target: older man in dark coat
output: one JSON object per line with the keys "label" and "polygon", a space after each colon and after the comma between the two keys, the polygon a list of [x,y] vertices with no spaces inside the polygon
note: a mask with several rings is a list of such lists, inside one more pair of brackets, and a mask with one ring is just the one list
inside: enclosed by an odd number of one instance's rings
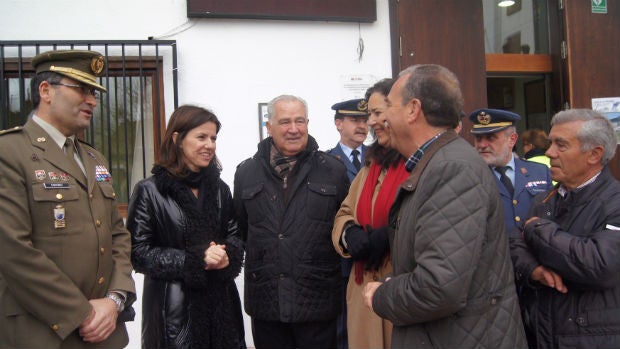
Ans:
{"label": "older man in dark coat", "polygon": [[561,111],[553,117],[550,135],[551,145],[546,153],[551,161],[551,176],[559,184],[551,192],[536,197],[532,210],[532,217],[527,220],[523,233],[511,238],[511,251],[518,284],[522,286],[521,298],[530,347],[542,349],[553,348],[620,348],[620,184],[612,175],[606,163],[614,156],[617,140],[613,126],[605,117],[594,111],[585,109]]}
{"label": "older man in dark coat", "polygon": [[244,299],[246,312],[252,317],[253,339],[257,349],[284,348],[336,348],[336,320],[340,310],[342,280],[339,256],[332,247],[331,234],[335,215],[348,191],[349,184],[344,165],[337,159],[320,151],[316,142],[308,133],[307,104],[302,98],[289,95],[275,97],[268,105],[269,120],[267,126],[270,136],[259,143],[256,154],[239,165],[235,174],[234,199],[240,230],[246,242],[245,287]]}

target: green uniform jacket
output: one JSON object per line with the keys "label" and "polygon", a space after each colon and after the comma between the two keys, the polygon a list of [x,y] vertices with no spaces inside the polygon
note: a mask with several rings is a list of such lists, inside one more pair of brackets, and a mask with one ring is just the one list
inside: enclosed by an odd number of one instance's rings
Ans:
{"label": "green uniform jacket", "polygon": [[135,300],[135,287],[131,275],[130,251],[131,245],[130,236],[118,211],[107,163],[102,154],[86,144],[80,143],[80,155],[86,171],[86,177],[75,162],[70,160],[47,133],[30,118],[24,127],[0,133],[0,348],[121,348],[127,345],[128,337],[124,323],[119,322],[115,332],[105,341],[97,346],[83,342],[76,331],[89,314],[91,307],[87,300],[104,297],[109,290],[122,290],[128,293],[127,307]]}

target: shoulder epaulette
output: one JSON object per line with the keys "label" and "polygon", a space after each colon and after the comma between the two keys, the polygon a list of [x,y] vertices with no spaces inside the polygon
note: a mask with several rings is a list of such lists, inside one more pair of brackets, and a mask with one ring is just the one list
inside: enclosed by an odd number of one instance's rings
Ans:
{"label": "shoulder epaulette", "polygon": [[320,153],[318,154],[323,154],[330,157],[337,159],[340,161],[342,161],[341,156],[337,154],[334,154],[330,152],[333,149],[330,149],[330,151],[317,151]]}
{"label": "shoulder epaulette", "polygon": [[83,140],[78,138],[78,142],[82,143],[83,144],[87,145],[92,148],[94,148],[91,144]]}
{"label": "shoulder epaulette", "polygon": [[16,126],[10,129],[0,130],[0,136],[11,133],[15,132],[19,132],[23,130],[23,126]]}

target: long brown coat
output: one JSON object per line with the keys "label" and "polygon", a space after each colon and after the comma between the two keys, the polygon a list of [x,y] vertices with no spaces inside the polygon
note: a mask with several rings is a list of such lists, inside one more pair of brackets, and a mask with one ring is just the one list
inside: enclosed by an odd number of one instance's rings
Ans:
{"label": "long brown coat", "polygon": [[[130,235],[124,228],[122,218],[118,212],[113,187],[106,175],[107,163],[101,154],[86,144],[80,144],[80,155],[86,171],[86,177],[74,162],[70,161],[47,133],[30,119],[23,128],[18,128],[0,133],[0,210],[2,217],[0,221],[0,348],[92,348],[97,346],[83,342],[75,331],[91,310],[89,299],[103,298],[109,290],[123,290],[128,292],[128,306],[135,298],[135,286],[131,277],[130,248]],[[127,344],[128,338],[124,323],[119,323],[114,333],[98,347],[121,348]],[[96,179],[96,169],[103,175]],[[60,213],[65,215],[63,226]]]}
{"label": "long brown coat", "polygon": [[[355,281],[355,265],[351,271],[347,285],[346,299],[347,303],[347,324],[348,344],[350,348],[361,349],[371,349],[390,348],[391,342],[392,324],[389,320],[383,319],[371,311],[364,303],[362,291],[368,282],[381,280],[392,273],[391,261],[389,255],[384,258],[384,262],[378,271],[373,270],[364,272],[362,283],[358,285]],[[358,202],[369,172],[369,167],[363,167],[351,184],[348,194],[336,215],[332,236],[332,241],[337,253],[346,258],[351,258],[350,254],[344,250],[340,242],[343,230],[347,223],[352,222],[359,224],[356,215]],[[373,205],[386,174],[385,170],[380,173],[373,195]]]}

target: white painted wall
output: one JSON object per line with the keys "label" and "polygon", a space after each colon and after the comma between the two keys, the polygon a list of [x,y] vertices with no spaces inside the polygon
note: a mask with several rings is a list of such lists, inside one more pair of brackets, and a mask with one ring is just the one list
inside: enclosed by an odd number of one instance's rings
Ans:
{"label": "white painted wall", "polygon": [[[284,93],[298,95],[307,100],[309,107],[309,130],[324,151],[337,143],[338,135],[333,124],[333,112],[329,106],[349,96],[343,87],[342,77],[357,75],[374,80],[392,76],[390,50],[388,0],[377,0],[377,21],[373,23],[349,23],[318,21],[282,21],[260,20],[187,19],[186,0],[109,0],[103,1],[81,0],[0,0],[0,40],[143,40],[148,38],[177,40],[178,49],[179,104],[197,104],[213,110],[223,124],[218,140],[218,155],[224,167],[222,177],[231,187],[236,165],[254,153],[259,139],[257,104]],[[139,315],[136,321],[130,324],[130,348],[140,348]],[[364,41],[365,50],[361,61],[357,56],[357,47],[360,34]],[[172,114],[173,102],[171,93],[166,93],[166,116]],[[251,330],[247,322],[246,327],[248,345],[252,345]],[[137,275],[139,294],[141,290],[141,276]],[[242,293],[242,276],[236,280]],[[169,92],[173,86],[163,86]]]}

